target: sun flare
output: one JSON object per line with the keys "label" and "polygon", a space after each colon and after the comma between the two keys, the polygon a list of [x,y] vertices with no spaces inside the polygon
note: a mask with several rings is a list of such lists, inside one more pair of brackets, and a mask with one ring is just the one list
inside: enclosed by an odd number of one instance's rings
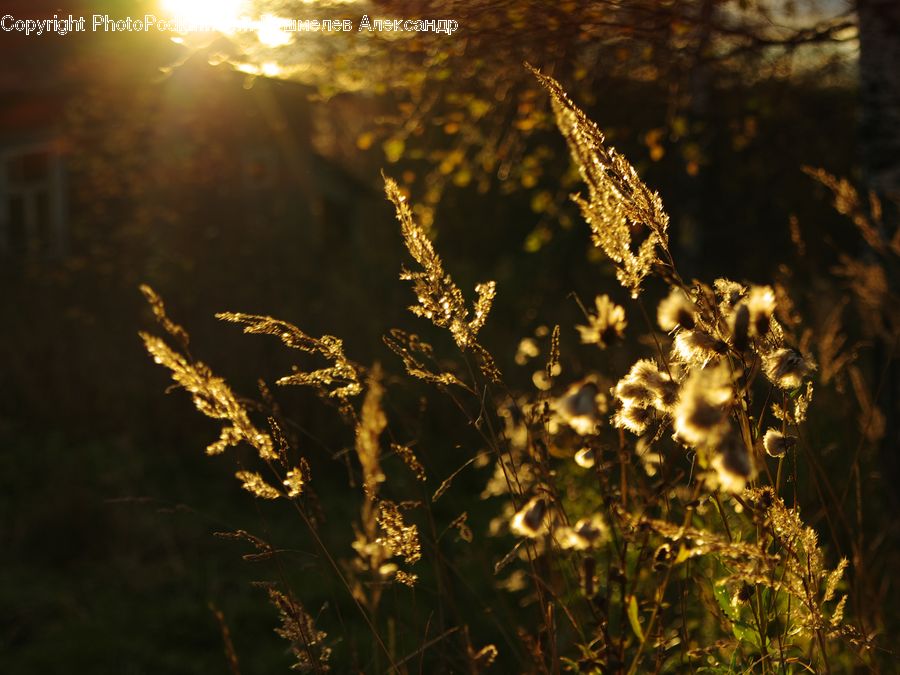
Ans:
{"label": "sun flare", "polygon": [[284,27],[286,20],[270,14],[265,14],[260,20],[257,25],[257,37],[260,43],[268,47],[275,47],[284,45],[291,42],[291,33],[285,30]]}

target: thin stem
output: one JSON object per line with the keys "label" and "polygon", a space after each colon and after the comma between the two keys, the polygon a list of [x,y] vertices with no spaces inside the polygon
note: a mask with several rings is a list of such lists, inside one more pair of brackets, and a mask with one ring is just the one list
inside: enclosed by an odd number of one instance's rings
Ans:
{"label": "thin stem", "polygon": [[316,543],[322,551],[333,570],[353,600],[380,647],[386,655],[392,671],[400,673],[387,647],[383,641],[377,628],[366,611],[353,592],[349,584],[314,527],[304,512],[296,501],[292,501],[292,503],[306,525]]}

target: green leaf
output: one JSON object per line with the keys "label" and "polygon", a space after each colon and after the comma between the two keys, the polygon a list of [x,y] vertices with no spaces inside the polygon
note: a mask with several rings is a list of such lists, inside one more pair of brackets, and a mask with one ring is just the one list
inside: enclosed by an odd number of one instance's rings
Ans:
{"label": "green leaf", "polygon": [[731,621],[739,621],[739,611],[731,604],[731,596],[726,585],[722,584],[714,584],[713,589],[715,597],[719,606],[727,618]]}
{"label": "green leaf", "polygon": [[639,620],[638,607],[636,597],[633,595],[629,595],[628,598],[627,616],[632,629],[637,638],[642,642],[645,640]]}
{"label": "green leaf", "polygon": [[759,649],[759,637],[756,628],[741,619],[739,609],[733,606],[731,600],[731,595],[726,585],[722,584],[716,584],[713,589],[715,597],[719,606],[732,625],[732,630],[734,635],[739,641],[743,641]]}
{"label": "green leaf", "polygon": [[744,641],[758,649],[759,647],[759,636],[756,628],[742,621],[732,621],[732,627],[735,637],[740,641]]}

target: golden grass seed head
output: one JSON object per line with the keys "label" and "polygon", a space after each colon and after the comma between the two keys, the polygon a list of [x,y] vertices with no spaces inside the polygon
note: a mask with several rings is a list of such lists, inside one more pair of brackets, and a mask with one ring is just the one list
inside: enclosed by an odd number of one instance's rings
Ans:
{"label": "golden grass seed head", "polygon": [[416,524],[406,525],[397,503],[387,500],[380,500],[377,521],[384,536],[376,539],[376,543],[382,546],[392,555],[398,555],[403,557],[407,564],[413,564],[421,558],[421,548]]}
{"label": "golden grass seed head", "polygon": [[407,571],[399,570],[394,574],[393,580],[410,588],[414,588],[418,580],[418,575],[406,572]]}
{"label": "golden grass seed head", "polygon": [[[616,266],[618,280],[635,298],[639,295],[642,282],[653,270],[654,265],[660,261],[658,250],[668,248],[668,229],[669,218],[658,195],[641,182],[635,170],[624,157],[605,144],[605,139],[599,128],[568,97],[558,82],[531,69],[534,74],[550,94],[558,127],[567,141],[570,151],[589,192],[587,198],[574,197],[591,229],[595,245],[603,250]],[[639,244],[632,241],[632,224],[644,224],[650,232]]]}
{"label": "golden grass seed head", "polygon": [[272,500],[278,498],[282,495],[278,490],[267,483],[258,473],[250,471],[238,471],[235,475],[242,483],[242,487],[247,491],[259,498]]}
{"label": "golden grass seed head", "polygon": [[288,497],[294,498],[302,494],[309,479],[309,466],[306,458],[300,459],[300,467],[288,470],[283,483],[288,492]]}

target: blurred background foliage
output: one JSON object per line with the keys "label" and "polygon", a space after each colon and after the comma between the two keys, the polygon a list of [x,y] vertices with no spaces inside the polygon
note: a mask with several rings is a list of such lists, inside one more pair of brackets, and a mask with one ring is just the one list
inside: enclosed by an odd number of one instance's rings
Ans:
{"label": "blurred background foliage", "polygon": [[[240,560],[235,544],[211,536],[224,529],[268,530],[276,540],[293,541],[290,524],[255,505],[230,478],[230,464],[201,456],[214,433],[180,396],[162,396],[168,378],[146,358],[135,333],[151,321],[136,286],[147,281],[167,300],[172,316],[189,328],[195,353],[246,394],[289,370],[291,359],[274,341],[247,338],[212,317],[223,309],[268,314],[294,322],[309,333],[342,336],[350,359],[400,370],[380,340],[392,326],[430,333],[405,313],[409,293],[397,278],[403,249],[391,208],[381,195],[381,169],[402,183],[462,289],[496,278],[499,296],[484,336],[512,383],[526,387],[533,373],[513,363],[518,341],[546,325],[561,324],[564,371],[622,373],[635,354],[620,346],[600,356],[576,345],[577,298],[618,292],[609,264],[597,255],[568,195],[579,186],[544,96],[523,62],[555,76],[664,199],[684,274],[709,280],[720,275],[764,283],[777,276],[794,290],[798,308],[816,325],[846,293],[828,274],[841,252],[863,249],[852,226],[831,208],[828,193],[800,170],[817,166],[865,185],[856,7],[832,0],[656,0],[279,2],[260,0],[243,8],[253,16],[353,20],[350,33],[194,35],[88,33],[26,39],[5,33],[0,43],[7,65],[0,89],[2,146],[8,159],[37,142],[64,168],[64,182],[51,188],[65,208],[59,235],[39,229],[2,252],[0,418],[3,565],[0,569],[0,660],[6,672],[68,672],[87,665],[96,673],[214,672],[225,669],[220,632],[208,604],[222,608],[248,672],[272,672],[286,663],[263,592],[246,583],[265,575]],[[352,517],[339,445],[329,444],[313,461],[318,493],[340,524]],[[446,475],[460,464],[444,437],[464,438],[451,411],[431,401],[424,436],[433,439],[436,475]],[[355,30],[362,16],[455,19],[456,34],[390,34]],[[278,392],[283,407],[311,439],[332,435],[337,415],[324,414],[314,397]],[[135,15],[165,9],[150,2],[109,1],[65,6],[63,13]],[[841,472],[852,433],[833,428],[830,469]],[[875,481],[870,506],[890,514],[896,505]],[[19,15],[46,16],[58,9],[23,4]],[[303,576],[306,554],[296,551],[296,574]],[[865,333],[850,323],[851,345]],[[840,395],[828,404],[843,415]]]}

